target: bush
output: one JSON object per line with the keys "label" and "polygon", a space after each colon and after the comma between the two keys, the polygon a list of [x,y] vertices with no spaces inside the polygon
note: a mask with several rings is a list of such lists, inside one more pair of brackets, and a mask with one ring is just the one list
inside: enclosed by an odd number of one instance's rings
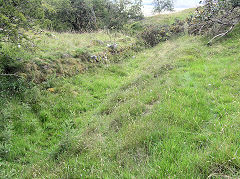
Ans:
{"label": "bush", "polygon": [[143,42],[146,46],[150,46],[152,47],[156,45],[161,42],[168,40],[172,36],[180,34],[184,32],[184,27],[185,21],[183,21],[176,19],[174,23],[170,25],[157,26],[155,25],[147,26],[139,35]]}
{"label": "bush", "polygon": [[185,22],[178,19],[175,19],[175,22],[170,26],[170,30],[171,34],[174,34],[172,35],[182,33],[184,32],[184,26]]}
{"label": "bush", "polygon": [[152,47],[163,41],[165,41],[170,37],[169,34],[169,27],[167,26],[148,26],[144,31],[140,33],[140,37],[143,39],[144,43],[146,46],[150,46]]}
{"label": "bush", "polygon": [[238,23],[240,23],[240,16],[239,18],[240,10],[240,1],[238,0],[227,1],[225,0],[220,1],[208,0],[203,1],[205,2],[204,6],[202,6],[196,9],[195,14],[189,18],[188,19],[188,32],[191,34],[198,35],[202,35],[202,34],[210,36],[214,37],[207,43],[210,45],[214,39],[223,37],[232,32]]}
{"label": "bush", "polygon": [[137,22],[136,22],[129,24],[124,25],[123,30],[124,28],[124,32],[128,34],[133,35],[137,34],[139,32],[144,30],[143,24],[139,21]]}
{"label": "bush", "polygon": [[31,47],[29,43],[31,42],[29,41],[27,42],[22,42],[20,46],[20,44],[8,43],[0,43],[0,74],[4,73],[5,74],[14,74],[21,71],[26,62],[30,60],[33,56],[33,53],[31,53],[34,49],[34,47]]}

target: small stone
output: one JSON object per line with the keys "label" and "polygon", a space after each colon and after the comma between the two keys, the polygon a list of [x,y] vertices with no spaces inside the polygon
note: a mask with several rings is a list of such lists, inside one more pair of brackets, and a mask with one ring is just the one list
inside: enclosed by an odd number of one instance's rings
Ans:
{"label": "small stone", "polygon": [[113,44],[107,44],[107,47],[111,49],[112,50],[116,50],[118,46],[119,45],[115,43]]}
{"label": "small stone", "polygon": [[70,54],[66,53],[64,54],[63,55],[62,53],[61,58],[65,59],[66,58],[71,58],[72,56]]}

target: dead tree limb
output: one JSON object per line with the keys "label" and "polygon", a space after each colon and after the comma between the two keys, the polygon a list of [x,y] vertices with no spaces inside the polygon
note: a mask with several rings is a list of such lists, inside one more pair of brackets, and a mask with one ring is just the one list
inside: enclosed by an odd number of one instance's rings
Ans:
{"label": "dead tree limb", "polygon": [[14,74],[0,74],[0,76],[12,76],[19,77],[20,79],[21,76]]}
{"label": "dead tree limb", "polygon": [[221,37],[225,36],[232,31],[235,25],[233,25],[229,28],[230,29],[225,32],[217,35],[212,38],[207,44],[207,45],[211,45],[213,40],[219,37],[221,38]]}

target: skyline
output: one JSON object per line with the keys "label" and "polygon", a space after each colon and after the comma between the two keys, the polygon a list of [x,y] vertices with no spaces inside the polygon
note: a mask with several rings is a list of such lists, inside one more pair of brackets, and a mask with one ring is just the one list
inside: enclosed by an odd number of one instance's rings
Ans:
{"label": "skyline", "polygon": [[[175,11],[179,11],[190,8],[197,7],[199,4],[200,0],[174,0],[174,9]],[[152,16],[153,14],[153,0],[143,0],[143,12],[145,16]]]}
{"label": "skyline", "polygon": [[[175,8],[186,8],[197,7],[195,6],[199,5],[200,0],[174,0],[174,4]],[[143,5],[152,5],[153,1],[154,0],[143,0]]]}

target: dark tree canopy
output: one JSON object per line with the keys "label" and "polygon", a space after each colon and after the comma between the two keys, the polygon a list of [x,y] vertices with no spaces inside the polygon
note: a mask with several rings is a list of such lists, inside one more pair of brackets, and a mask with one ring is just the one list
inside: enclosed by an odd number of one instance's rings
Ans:
{"label": "dark tree canopy", "polygon": [[108,0],[45,0],[45,10],[46,18],[50,21],[47,21],[47,27],[54,30],[62,31],[66,30],[83,31],[95,30],[101,28],[114,28],[118,29],[122,28],[123,24],[132,19],[134,20],[144,18],[141,10],[142,2],[141,0],[137,0],[133,2],[126,0],[114,0],[116,1]]}

